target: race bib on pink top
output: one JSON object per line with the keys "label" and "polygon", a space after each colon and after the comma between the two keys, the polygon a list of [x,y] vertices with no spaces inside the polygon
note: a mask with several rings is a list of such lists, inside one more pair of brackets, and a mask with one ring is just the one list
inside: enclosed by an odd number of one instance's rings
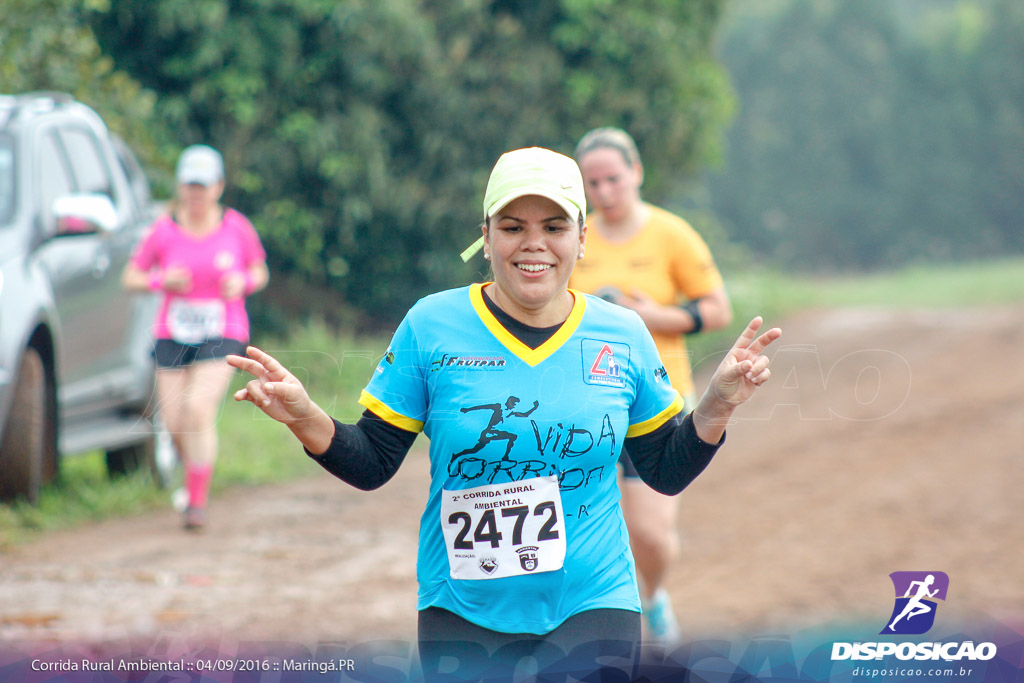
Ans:
{"label": "race bib on pink top", "polygon": [[232,274],[244,274],[250,266],[266,259],[265,251],[253,226],[242,214],[232,209],[226,209],[221,225],[215,231],[201,237],[188,234],[168,216],[160,216],[137,247],[132,259],[135,266],[145,271],[178,267],[187,269],[191,275],[191,290],[184,294],[165,293],[155,323],[154,336],[158,339],[174,339],[182,343],[200,343],[206,339],[221,337],[247,342],[249,338],[249,324],[243,297],[224,299],[221,294],[222,280]]}
{"label": "race bib on pink top", "polygon": [[208,300],[196,300],[178,297],[169,301],[167,308],[166,323],[172,339],[182,344],[197,344],[209,339],[223,338],[225,329],[226,302],[220,299]]}

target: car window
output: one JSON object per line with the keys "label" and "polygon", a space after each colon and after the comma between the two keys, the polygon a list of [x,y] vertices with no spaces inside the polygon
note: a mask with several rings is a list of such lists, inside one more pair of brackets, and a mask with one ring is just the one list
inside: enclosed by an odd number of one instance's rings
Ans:
{"label": "car window", "polygon": [[39,202],[38,211],[44,226],[53,225],[52,207],[57,198],[74,192],[74,187],[65,164],[63,160],[64,156],[53,131],[41,136],[38,147],[38,158],[39,180],[37,184],[39,191]]}
{"label": "car window", "polygon": [[112,134],[111,139],[118,158],[134,196],[136,209],[139,213],[138,217],[145,217],[152,201],[149,184],[144,172],[136,157],[129,146],[118,136]]}
{"label": "car window", "polygon": [[15,188],[13,140],[8,136],[0,134],[0,226],[7,225],[12,220],[15,207]]}
{"label": "car window", "polygon": [[117,203],[109,170],[102,156],[97,141],[90,131],[76,127],[69,127],[61,130],[61,138],[65,146],[78,192],[105,194]]}

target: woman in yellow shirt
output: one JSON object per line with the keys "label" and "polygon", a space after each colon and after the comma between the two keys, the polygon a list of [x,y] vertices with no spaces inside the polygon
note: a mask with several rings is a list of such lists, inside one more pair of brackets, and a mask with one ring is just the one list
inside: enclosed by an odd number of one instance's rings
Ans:
{"label": "woman in yellow shirt", "polygon": [[[655,341],[672,385],[685,397],[687,407],[692,410],[696,400],[684,335],[723,328],[731,322],[731,305],[711,253],[701,236],[683,219],[642,200],[643,168],[635,142],[625,131],[615,128],[598,128],[581,137],[574,155],[581,168],[587,199],[595,209],[585,220],[589,229],[585,257],[577,265],[570,282],[571,288],[593,293],[635,310],[643,319]],[[651,490],[638,477],[624,450],[623,457],[622,505],[640,578],[648,637],[670,645],[679,639],[678,625],[663,584],[669,565],[678,552],[676,499]]]}

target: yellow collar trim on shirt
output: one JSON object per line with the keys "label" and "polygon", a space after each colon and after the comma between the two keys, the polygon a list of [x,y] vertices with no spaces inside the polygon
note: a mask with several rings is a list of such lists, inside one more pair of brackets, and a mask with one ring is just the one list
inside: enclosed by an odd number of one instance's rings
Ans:
{"label": "yellow collar trim on shirt", "polygon": [[574,333],[581,323],[586,306],[584,296],[572,289],[568,290],[574,297],[573,307],[568,317],[555,334],[540,346],[535,349],[531,349],[506,330],[490,311],[483,299],[482,289],[491,282],[473,284],[470,289],[471,303],[483,323],[502,345],[530,366],[535,366],[549,357],[563,345]]}

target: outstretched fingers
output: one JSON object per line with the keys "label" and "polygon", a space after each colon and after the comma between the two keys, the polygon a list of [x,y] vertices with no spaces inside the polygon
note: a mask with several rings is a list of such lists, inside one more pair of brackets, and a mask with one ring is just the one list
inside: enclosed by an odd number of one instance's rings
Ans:
{"label": "outstretched fingers", "polygon": [[756,338],[752,344],[748,348],[752,353],[759,354],[768,346],[773,342],[780,338],[782,334],[782,330],[777,327],[770,329]]}
{"label": "outstretched fingers", "polygon": [[248,346],[246,351],[249,358],[259,363],[266,371],[269,377],[273,381],[277,381],[285,378],[289,373],[282,364],[275,358],[269,354],[254,346]]}
{"label": "outstretched fingers", "polygon": [[761,316],[755,316],[750,322],[734,344],[733,349],[746,349],[750,354],[755,355],[759,354],[769,345],[780,337],[782,333],[780,328],[772,328],[759,336],[757,334],[763,323]]}
{"label": "outstretched fingers", "polygon": [[[230,366],[248,373],[256,377],[260,377],[268,372],[264,365],[256,360],[244,356],[234,355],[227,355],[226,360]],[[256,347],[248,347],[248,352]]]}
{"label": "outstretched fingers", "polygon": [[235,355],[228,355],[227,360],[228,364],[249,373],[258,378],[265,378],[271,381],[280,381],[288,376],[288,372],[278,360],[255,346],[247,346],[246,351],[247,357]]}
{"label": "outstretched fingers", "polygon": [[735,342],[732,348],[733,350],[749,348],[756,337],[757,331],[761,327],[763,320],[759,315],[751,320]]}
{"label": "outstretched fingers", "polygon": [[235,392],[233,396],[236,401],[243,401],[248,400],[258,406],[266,406],[270,404],[270,395],[275,392],[272,382],[283,378],[286,374],[283,367],[273,357],[254,346],[247,346],[246,351],[248,357],[229,355],[226,360],[231,366],[249,373],[255,378],[247,383],[245,387]]}

